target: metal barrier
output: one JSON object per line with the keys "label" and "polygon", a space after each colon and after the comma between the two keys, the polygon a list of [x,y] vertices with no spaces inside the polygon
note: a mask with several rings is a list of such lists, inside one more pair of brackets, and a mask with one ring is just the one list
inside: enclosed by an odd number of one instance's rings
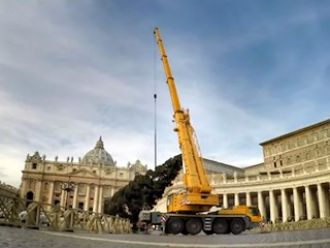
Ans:
{"label": "metal barrier", "polygon": [[0,183],[0,225],[15,226],[19,227],[21,226],[35,229],[44,228],[56,231],[65,231],[72,232],[76,230],[83,230],[91,232],[116,234],[131,233],[132,231],[132,226],[129,220],[121,218],[117,216],[112,216],[104,214],[95,213],[90,211],[85,211],[78,209],[69,209],[65,210],[58,205],[51,205],[43,203],[31,201],[27,201],[24,199],[19,198],[17,192],[15,193],[2,188]]}
{"label": "metal barrier", "polygon": [[278,232],[283,231],[290,231],[301,230],[312,229],[329,228],[330,226],[330,217],[326,217],[326,218],[319,219],[305,220],[300,220],[296,222],[275,223],[271,224],[272,223],[268,223],[260,227],[253,229],[253,232],[258,233]]}

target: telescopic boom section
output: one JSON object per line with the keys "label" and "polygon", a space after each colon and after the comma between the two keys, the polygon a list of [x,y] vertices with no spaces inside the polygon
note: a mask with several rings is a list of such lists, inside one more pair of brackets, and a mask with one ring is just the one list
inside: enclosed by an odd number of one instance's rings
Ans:
{"label": "telescopic boom section", "polygon": [[178,131],[178,136],[180,147],[182,154],[185,172],[184,175],[184,181],[186,188],[188,192],[197,193],[210,193],[211,189],[210,185],[209,185],[202,158],[198,148],[196,137],[192,125],[191,127],[189,112],[182,109],[179,99],[175,83],[168,60],[163,42],[161,38],[159,28],[154,28],[154,34],[155,38],[160,51],[161,58],[166,76],[172,102],[173,109],[174,113],[174,118],[176,123],[176,127],[175,131]]}

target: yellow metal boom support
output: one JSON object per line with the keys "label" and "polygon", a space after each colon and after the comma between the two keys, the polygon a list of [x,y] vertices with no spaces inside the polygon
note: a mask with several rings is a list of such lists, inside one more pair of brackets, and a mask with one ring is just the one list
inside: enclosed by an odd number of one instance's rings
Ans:
{"label": "yellow metal boom support", "polygon": [[[183,201],[187,205],[195,205],[208,206],[217,205],[218,201],[217,196],[209,194],[212,189],[209,184],[202,158],[198,148],[196,137],[193,127],[191,126],[189,112],[185,110],[181,107],[175,83],[168,60],[163,42],[161,38],[159,28],[155,28],[154,35],[160,51],[161,58],[166,76],[172,102],[176,127],[175,131],[177,131],[180,148],[182,153],[184,168],[184,182],[187,192],[188,193],[179,195],[176,200],[181,202],[175,203],[181,205]],[[194,210],[186,207],[186,209],[182,206],[181,210],[185,211]]]}

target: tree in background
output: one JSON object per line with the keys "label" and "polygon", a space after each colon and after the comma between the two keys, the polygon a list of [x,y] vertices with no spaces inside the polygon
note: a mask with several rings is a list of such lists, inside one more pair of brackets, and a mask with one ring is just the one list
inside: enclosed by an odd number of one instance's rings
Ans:
{"label": "tree in background", "polygon": [[157,200],[161,198],[166,187],[170,186],[172,181],[175,179],[179,171],[182,167],[182,159],[180,154],[174,157],[169,159],[162,165],[156,167],[155,170],[148,170],[145,175],[138,175],[127,185],[115,193],[112,198],[106,199],[105,202],[104,213],[112,215],[118,215],[124,218],[129,218],[135,229],[138,220],[138,216],[141,210],[152,209]]}

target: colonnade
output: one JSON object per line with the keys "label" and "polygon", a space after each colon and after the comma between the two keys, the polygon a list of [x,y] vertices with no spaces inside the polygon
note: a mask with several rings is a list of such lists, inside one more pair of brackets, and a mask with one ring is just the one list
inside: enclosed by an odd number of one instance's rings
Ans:
{"label": "colonnade", "polygon": [[265,219],[274,223],[279,222],[297,221],[305,219],[324,218],[330,216],[330,185],[327,181],[326,183],[319,183],[302,186],[275,189],[229,193],[220,193],[220,201],[223,207],[226,208],[236,205],[246,205],[250,206],[253,205],[258,206],[260,213]]}
{"label": "colonnade", "polygon": [[[94,192],[91,196],[91,185],[87,184],[85,185],[86,189],[86,190],[84,194],[83,206],[83,210],[87,211],[90,210],[97,213],[102,213],[103,211],[103,206],[104,202],[103,195],[103,186],[101,185],[94,185]],[[74,188],[73,193],[73,199],[71,200],[68,195],[68,191],[62,190],[61,193],[60,201],[60,205],[62,208],[66,208],[66,204],[69,204],[73,208],[75,209],[79,207],[78,203],[81,202],[82,197],[79,196],[79,189],[80,185],[76,184]],[[48,198],[50,205],[53,201],[53,196],[54,194],[53,187],[54,186],[50,187],[49,196]],[[50,182],[50,184],[54,185],[54,182]],[[71,196],[72,194],[72,193],[69,193]],[[92,201],[91,203],[91,199],[92,197]]]}
{"label": "colonnade", "polygon": [[33,187],[29,187],[26,180],[23,180],[20,196],[23,198],[27,198],[27,194],[31,192],[34,201],[46,203],[50,206],[55,204],[59,204],[61,208],[66,208],[71,207],[74,209],[80,208],[82,210],[88,211],[92,211],[98,213],[102,213],[104,205],[104,196],[109,197],[113,196],[116,190],[115,186],[107,185],[87,184],[79,183],[73,183],[73,188],[69,191],[61,189],[60,184],[61,186],[62,182],[56,181],[47,181],[35,180]]}

